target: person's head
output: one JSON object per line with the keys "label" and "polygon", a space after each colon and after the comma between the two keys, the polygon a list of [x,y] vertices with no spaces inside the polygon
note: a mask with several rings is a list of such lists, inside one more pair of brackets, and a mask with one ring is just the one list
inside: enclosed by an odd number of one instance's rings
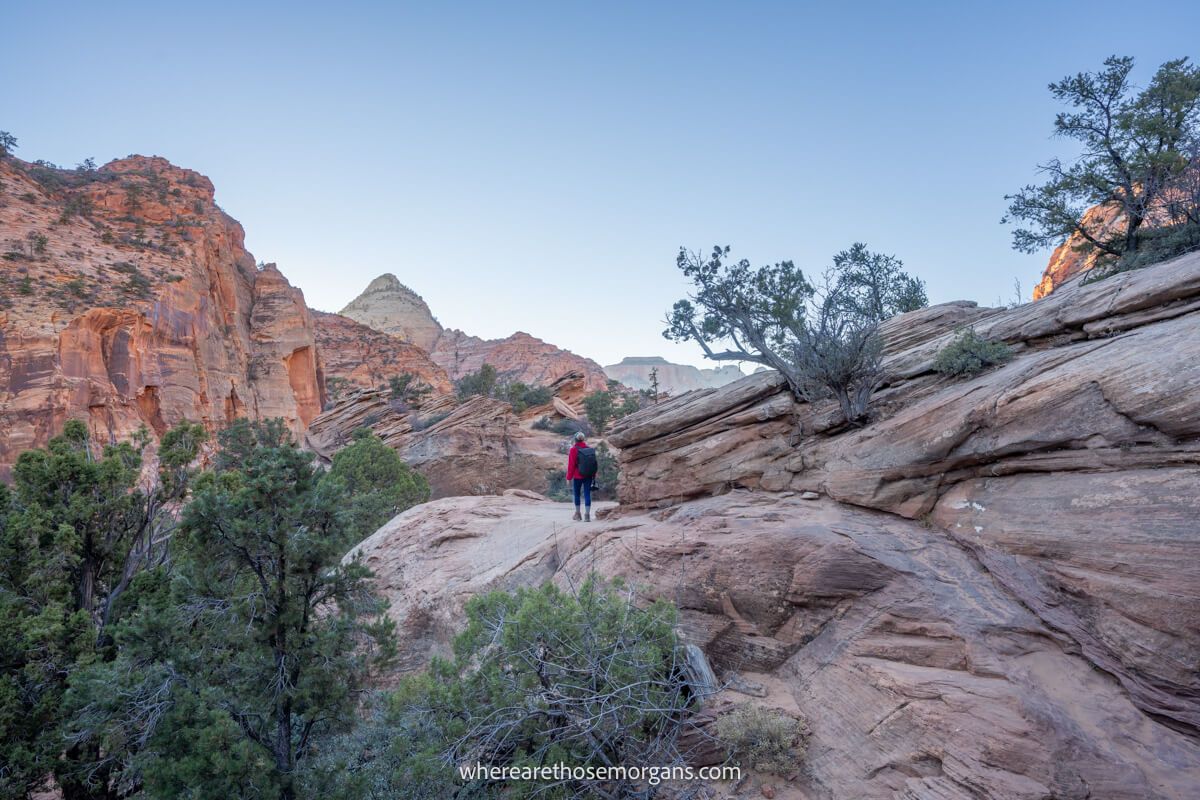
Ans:
{"label": "person's head", "polygon": [[574,440],[577,442],[581,442],[585,440],[584,432],[580,431],[575,433]]}

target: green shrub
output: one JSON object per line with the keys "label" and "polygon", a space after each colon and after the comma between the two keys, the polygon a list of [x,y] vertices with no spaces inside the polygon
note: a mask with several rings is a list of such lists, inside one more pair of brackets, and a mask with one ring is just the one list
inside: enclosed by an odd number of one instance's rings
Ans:
{"label": "green shrub", "polygon": [[739,763],[760,772],[783,775],[794,772],[805,751],[806,727],[801,721],[778,710],[747,703],[731,713],[718,717],[716,724],[717,737]]}
{"label": "green shrub", "polygon": [[597,487],[604,496],[610,498],[615,498],[617,485],[619,477],[619,466],[616,458],[605,443],[601,442],[596,446],[597,456],[597,465],[598,469],[595,480]]}
{"label": "green shrub", "polygon": [[565,478],[565,469],[556,469],[550,471],[547,476],[547,487],[545,492],[546,496],[553,500],[560,502],[569,502],[572,498],[572,491]]}
{"label": "green shrub", "polygon": [[1011,352],[1007,345],[1002,342],[988,340],[980,336],[970,327],[959,332],[951,342],[938,353],[933,366],[935,371],[943,375],[954,377],[969,377],[979,374],[989,367],[1000,364],[1011,358]]}
{"label": "green shrub", "polygon": [[496,370],[492,365],[484,363],[477,372],[468,374],[459,380],[456,385],[457,394],[461,400],[477,395],[490,397],[495,389],[498,378]]}
{"label": "green shrub", "polygon": [[614,414],[614,407],[613,396],[610,391],[600,390],[587,395],[583,401],[587,416],[589,421],[600,434],[604,433],[610,420]]}
{"label": "green shrub", "polygon": [[404,462],[396,451],[386,445],[367,428],[360,428],[353,433],[353,443],[334,454],[330,471],[322,478],[322,482],[339,482],[341,490],[354,498],[354,502],[346,507],[346,531],[351,542],[356,542],[368,536],[397,514],[430,499],[430,487],[424,476]]}
{"label": "green shrub", "polygon": [[[546,785],[534,782],[497,785],[461,780],[456,763],[517,767],[542,764],[576,767],[618,764],[632,768],[681,764],[675,740],[692,701],[680,676],[681,649],[673,629],[677,616],[676,608],[661,600],[640,608],[632,602],[634,593],[617,581],[610,583],[591,575],[575,591],[563,591],[551,584],[512,593],[495,592],[472,599],[466,606],[467,628],[454,640],[452,661],[435,658],[427,673],[404,679],[392,699],[391,740],[403,735],[403,747],[375,748],[379,760],[367,766],[398,787],[419,787],[422,797],[542,797]],[[612,781],[602,795],[591,792],[587,783],[568,779],[547,797],[647,797],[645,782]],[[398,796],[391,786],[380,792],[378,796]]]}

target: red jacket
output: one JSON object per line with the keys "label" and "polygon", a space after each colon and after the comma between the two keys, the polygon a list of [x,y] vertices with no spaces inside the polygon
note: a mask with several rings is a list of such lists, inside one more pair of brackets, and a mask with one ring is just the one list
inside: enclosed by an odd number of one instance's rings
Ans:
{"label": "red jacket", "polygon": [[574,479],[584,480],[584,476],[580,475],[577,468],[578,448],[584,447],[588,447],[586,441],[578,441],[573,444],[568,453],[568,463],[566,473],[566,480],[570,481]]}

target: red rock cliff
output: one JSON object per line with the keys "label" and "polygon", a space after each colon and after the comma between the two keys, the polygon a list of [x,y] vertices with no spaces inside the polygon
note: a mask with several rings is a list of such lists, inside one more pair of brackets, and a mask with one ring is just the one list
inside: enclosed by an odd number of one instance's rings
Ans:
{"label": "red rock cliff", "polygon": [[214,429],[237,417],[283,417],[298,434],[321,409],[324,389],[311,318],[302,295],[270,264],[259,270],[245,248],[243,227],[215,205],[213,185],[206,177],[157,157],[130,156],[93,171],[61,170],[8,158],[0,161],[0,249],[4,253],[0,308],[0,473],[6,474],[20,451],[44,444],[71,417],[85,420],[98,444],[124,439],[144,425],[157,434],[184,418],[201,421]]}

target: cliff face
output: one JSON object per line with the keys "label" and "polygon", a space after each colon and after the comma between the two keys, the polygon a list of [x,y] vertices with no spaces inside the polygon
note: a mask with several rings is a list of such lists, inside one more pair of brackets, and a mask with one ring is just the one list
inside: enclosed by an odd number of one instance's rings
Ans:
{"label": "cliff face", "polygon": [[[621,507],[605,509],[600,522],[571,524],[569,507],[518,491],[498,499],[448,498],[407,511],[362,543],[360,553],[377,573],[406,646],[403,667],[414,670],[448,644],[466,600],[479,592],[547,581],[572,587],[589,571],[626,578],[644,600],[664,597],[680,605],[683,638],[702,649],[722,680],[739,699],[800,713],[813,731],[806,757],[775,797],[1191,798],[1200,791],[1200,531],[1200,254],[1085,285],[1074,282],[1036,303],[1003,310],[956,302],[903,315],[885,326],[887,384],[875,396],[870,424],[854,429],[841,424],[832,403],[798,404],[772,371],[671,399],[624,419],[608,434],[622,465]],[[953,381],[931,372],[932,360],[959,327],[966,325],[1013,348],[1012,361],[971,379]]]}
{"label": "cliff face", "polygon": [[674,364],[661,357],[626,357],[619,363],[605,366],[604,370],[608,377],[634,389],[650,389],[650,372],[657,369],[657,379],[660,392],[678,394],[697,389],[717,388],[745,376],[735,364],[703,369],[688,365]]}
{"label": "cliff face", "polygon": [[242,227],[215,205],[213,185],[204,176],[157,158],[134,156],[89,172],[58,170],[9,159],[0,160],[0,240],[4,249],[3,309],[0,313],[0,471],[7,472],[19,451],[44,444],[69,418],[85,419],[97,444],[125,439],[144,424],[157,435],[185,417],[216,428],[239,416],[284,417],[298,435],[322,408],[323,380],[310,317],[301,294],[271,264],[260,270],[245,249]]}
{"label": "cliff face", "polygon": [[377,388],[387,384],[390,379],[406,373],[413,375],[436,394],[448,394],[453,392],[453,386],[445,370],[432,361],[424,350],[392,334],[380,332],[344,316],[314,311],[315,335],[322,357],[327,378],[343,378],[354,388]]}
{"label": "cliff face", "polygon": [[393,335],[420,348],[454,380],[476,371],[487,362],[506,378],[532,384],[548,385],[571,371],[585,374],[589,390],[605,389],[607,379],[601,367],[593,361],[581,357],[522,332],[498,340],[485,340],[454,329],[445,329],[436,320],[422,298],[389,273],[373,280],[366,290],[339,313],[375,330]]}

